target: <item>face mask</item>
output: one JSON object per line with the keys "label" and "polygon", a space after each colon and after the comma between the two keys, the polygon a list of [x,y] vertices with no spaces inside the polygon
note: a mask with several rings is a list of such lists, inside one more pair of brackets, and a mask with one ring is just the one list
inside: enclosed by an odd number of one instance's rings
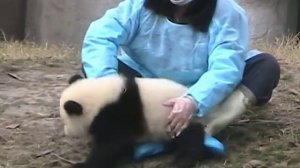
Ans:
{"label": "face mask", "polygon": [[193,0],[170,0],[170,2],[176,5],[181,6],[185,5],[191,2]]}

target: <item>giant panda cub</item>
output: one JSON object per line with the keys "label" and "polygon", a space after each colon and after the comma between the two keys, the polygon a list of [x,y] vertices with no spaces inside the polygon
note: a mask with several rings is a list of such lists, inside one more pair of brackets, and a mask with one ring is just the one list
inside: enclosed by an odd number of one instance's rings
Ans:
{"label": "giant panda cub", "polygon": [[69,80],[69,86],[62,92],[60,100],[60,115],[64,123],[64,130],[66,135],[73,136],[80,136],[87,135],[93,139],[93,145],[89,155],[85,162],[73,165],[73,167],[79,168],[113,168],[120,164],[119,161],[125,158],[133,158],[134,154],[134,148],[137,143],[145,142],[160,141],[168,142],[175,153],[174,159],[172,162],[174,167],[183,168],[194,167],[207,153],[204,143],[204,130],[201,124],[192,120],[189,126],[176,138],[171,138],[167,130],[167,118],[172,108],[161,105],[168,99],[180,96],[185,92],[187,88],[175,82],[165,79],[141,78],[126,77],[122,75],[114,75],[103,77],[96,79],[87,79],[83,78],[79,75],[74,75]]}

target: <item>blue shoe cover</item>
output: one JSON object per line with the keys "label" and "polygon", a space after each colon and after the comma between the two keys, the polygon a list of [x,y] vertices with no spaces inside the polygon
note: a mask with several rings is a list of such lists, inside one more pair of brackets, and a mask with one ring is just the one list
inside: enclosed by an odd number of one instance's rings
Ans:
{"label": "blue shoe cover", "polygon": [[[161,142],[153,142],[151,143],[144,143],[136,146],[134,155],[134,159],[139,160],[149,157],[161,154],[164,152],[166,152],[166,147],[165,143]],[[225,153],[224,145],[219,141],[215,138],[207,134],[205,136],[205,144],[211,151],[217,155],[221,155]]]}

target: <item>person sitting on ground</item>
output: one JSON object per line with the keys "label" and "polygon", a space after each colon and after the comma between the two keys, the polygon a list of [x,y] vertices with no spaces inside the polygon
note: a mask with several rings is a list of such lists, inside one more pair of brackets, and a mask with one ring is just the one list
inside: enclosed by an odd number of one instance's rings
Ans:
{"label": "person sitting on ground", "polygon": [[[100,18],[91,23],[85,35],[82,50],[82,58],[83,72],[87,78],[97,78],[108,75],[122,73],[139,77],[166,78],[176,81],[188,87],[188,91],[184,95],[167,101],[163,105],[172,107],[169,126],[173,135],[178,135],[189,123],[191,117],[197,117],[203,120],[207,134],[205,143],[220,153],[224,151],[223,146],[213,136],[239,117],[246,111],[247,107],[264,105],[270,100],[273,90],[277,86],[280,75],[280,67],[273,55],[249,48],[248,20],[245,11],[233,0],[124,0],[117,7],[110,9]],[[140,156],[147,156],[163,152],[163,144],[149,144],[139,147]]]}

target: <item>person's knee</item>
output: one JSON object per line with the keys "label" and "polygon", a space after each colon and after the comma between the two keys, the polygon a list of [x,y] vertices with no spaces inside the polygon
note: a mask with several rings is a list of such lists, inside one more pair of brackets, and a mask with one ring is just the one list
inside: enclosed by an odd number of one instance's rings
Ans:
{"label": "person's knee", "polygon": [[276,88],[279,82],[280,76],[280,66],[278,62],[274,56],[270,54],[266,53],[262,53],[252,58],[254,59],[249,60],[248,64],[249,68],[247,70],[245,77],[242,82],[242,84],[246,86],[253,94],[257,100],[255,104],[256,106],[260,106],[266,104],[270,99],[272,95],[274,88]]}
{"label": "person's knee", "polygon": [[272,55],[267,53],[264,53],[260,55],[263,57],[264,65],[266,69],[266,70],[271,71],[274,73],[280,74],[280,66],[276,58]]}
{"label": "person's knee", "polygon": [[263,66],[261,74],[262,73],[266,75],[266,76],[274,78],[273,79],[274,85],[274,89],[277,86],[280,78],[280,66],[277,60],[273,55],[267,53],[263,53],[258,56],[262,57],[262,64]]}

